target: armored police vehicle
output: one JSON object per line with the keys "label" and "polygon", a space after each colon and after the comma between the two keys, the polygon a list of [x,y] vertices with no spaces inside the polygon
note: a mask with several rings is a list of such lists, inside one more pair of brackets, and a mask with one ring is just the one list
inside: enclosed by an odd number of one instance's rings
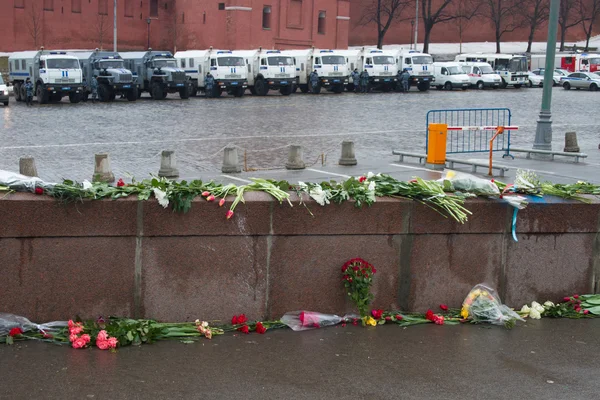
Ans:
{"label": "armored police vehicle", "polygon": [[248,70],[248,87],[252,94],[262,96],[267,95],[270,89],[279,90],[281,94],[286,96],[291,94],[294,90],[296,79],[296,69],[293,58],[286,51],[272,50],[262,50],[260,47],[258,50],[244,51],[233,51],[234,55],[243,57]]}
{"label": "armored police vehicle", "polygon": [[64,96],[68,96],[71,103],[78,103],[81,99],[83,91],[82,80],[82,72],[78,59],[74,56],[62,51],[45,51],[42,47],[41,51],[26,51],[13,53],[9,58],[9,79],[14,87],[14,93],[16,101],[26,101],[25,81],[29,77],[34,87],[34,92],[38,102],[44,104],[50,101],[60,101]]}
{"label": "armored police vehicle", "polygon": [[130,101],[135,101],[138,97],[138,88],[131,71],[125,68],[123,58],[122,60],[118,53],[113,52],[99,51],[97,48],[94,52],[84,51],[70,52],[79,59],[83,73],[84,81],[84,88],[83,101],[87,100],[88,96],[91,92],[91,83],[94,76],[97,76],[98,90],[97,88],[98,98],[101,102],[113,101],[117,95],[123,95]]}
{"label": "armored police vehicle", "polygon": [[322,88],[335,93],[342,93],[348,84],[349,76],[349,71],[346,58],[339,50],[321,50],[312,48],[301,50],[289,50],[285,52],[294,57],[296,69],[296,78],[297,84],[303,93],[308,92],[311,72],[317,71],[319,86],[313,89],[313,92],[319,93]]}
{"label": "armored police vehicle", "polygon": [[120,53],[120,55],[125,61],[126,67],[133,72],[134,77],[136,77],[139,84],[139,92],[144,91],[149,92],[151,96],[154,100],[161,100],[165,98],[168,93],[178,93],[182,99],[187,99],[190,95],[191,81],[184,71],[177,66],[177,61],[169,51],[154,51],[150,49],[145,52],[128,52]]}
{"label": "armored police vehicle", "polygon": [[379,90],[386,92],[396,89],[398,82],[397,76],[398,70],[394,51],[375,49],[363,49],[360,54],[359,67],[360,72],[366,70],[369,75],[369,86],[374,90]]}
{"label": "armored police vehicle", "polygon": [[247,78],[248,74],[244,58],[228,50],[216,50],[212,48],[208,50],[199,50],[181,51],[174,54],[179,66],[183,69],[191,81],[192,86],[191,95],[196,96],[198,90],[206,91],[205,81],[206,75],[209,71],[214,79],[214,83],[210,97],[219,97],[223,91],[236,97],[242,97],[248,84]]}
{"label": "armored police vehicle", "polygon": [[435,77],[433,65],[433,59],[431,55],[425,53],[421,53],[415,50],[407,50],[409,51],[400,50],[396,57],[399,72],[405,69],[410,73],[409,86],[416,86],[419,91],[427,91],[435,80]]}

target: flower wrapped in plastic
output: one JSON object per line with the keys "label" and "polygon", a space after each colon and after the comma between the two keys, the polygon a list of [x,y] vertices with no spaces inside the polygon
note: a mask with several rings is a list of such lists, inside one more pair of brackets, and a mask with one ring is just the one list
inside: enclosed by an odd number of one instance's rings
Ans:
{"label": "flower wrapped in plastic", "polygon": [[483,284],[479,284],[473,287],[463,302],[461,311],[461,315],[464,319],[469,320],[475,323],[488,323],[496,325],[503,325],[508,328],[513,328],[517,320],[524,321],[518,314],[507,306],[502,304],[495,290]]}
{"label": "flower wrapped in plastic", "polygon": [[491,180],[478,177],[467,173],[454,171],[455,170],[445,170],[442,179],[445,191],[457,191],[471,193],[483,196],[500,196],[500,191],[496,184]]}
{"label": "flower wrapped in plastic", "polygon": [[279,321],[295,331],[300,331],[336,325],[346,320],[346,317],[340,317],[336,315],[328,314],[323,314],[318,312],[306,311],[293,311],[285,314]]}

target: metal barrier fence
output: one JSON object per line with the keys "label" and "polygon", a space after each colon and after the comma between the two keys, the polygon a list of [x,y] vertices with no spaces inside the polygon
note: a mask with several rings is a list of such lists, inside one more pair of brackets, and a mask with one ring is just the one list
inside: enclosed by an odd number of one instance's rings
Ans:
{"label": "metal barrier fence", "polygon": [[[426,143],[425,150],[427,153],[428,145],[428,130],[429,124],[436,123],[446,124],[449,126],[465,126],[469,127],[484,126],[511,126],[511,111],[507,108],[483,108],[481,109],[462,109],[432,110],[427,112],[426,119]],[[489,152],[489,142],[495,132],[491,130],[449,130],[447,140],[447,154],[485,152]],[[502,157],[510,156],[510,131],[507,131],[495,142],[494,151],[502,151],[506,153]]]}

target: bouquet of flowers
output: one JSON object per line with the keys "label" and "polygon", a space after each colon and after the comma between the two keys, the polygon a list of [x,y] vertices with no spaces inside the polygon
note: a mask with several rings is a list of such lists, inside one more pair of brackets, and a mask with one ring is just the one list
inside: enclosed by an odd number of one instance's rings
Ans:
{"label": "bouquet of flowers", "polygon": [[482,284],[478,284],[472,288],[462,304],[461,315],[464,319],[476,323],[490,323],[496,325],[503,325],[508,328],[513,328],[517,320],[524,321],[517,313],[502,303],[499,298],[494,289]]}

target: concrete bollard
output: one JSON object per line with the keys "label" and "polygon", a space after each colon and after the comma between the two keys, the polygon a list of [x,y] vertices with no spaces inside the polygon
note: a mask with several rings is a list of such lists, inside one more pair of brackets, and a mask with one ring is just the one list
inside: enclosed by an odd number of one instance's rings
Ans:
{"label": "concrete bollard", "polygon": [[303,160],[303,150],[302,146],[298,145],[289,145],[288,161],[285,165],[286,169],[294,170],[303,169],[305,168],[305,164]]}
{"label": "concrete bollard", "polygon": [[237,173],[241,172],[241,167],[239,163],[237,147],[226,147],[224,150],[224,156],[222,168],[222,173]]}
{"label": "concrete bollard", "polygon": [[111,183],[115,181],[115,177],[111,170],[109,154],[107,153],[101,153],[95,155],[95,168],[93,178],[92,177],[93,182],[102,182]]}
{"label": "concrete bollard", "polygon": [[566,132],[565,137],[565,143],[564,152],[573,152],[577,153],[581,151],[578,145],[576,132]]}
{"label": "concrete bollard", "polygon": [[31,177],[36,177],[38,176],[37,169],[35,163],[35,161],[33,157],[21,157],[19,160],[19,170],[21,175],[23,175]]}
{"label": "concrete bollard", "polygon": [[357,161],[355,155],[354,142],[350,141],[342,141],[342,148],[341,157],[339,160],[339,165],[350,166],[357,165]]}
{"label": "concrete bollard", "polygon": [[175,178],[179,177],[179,172],[176,166],[175,152],[172,150],[163,150],[161,156],[161,163],[160,168],[158,174],[159,177],[171,178]]}

